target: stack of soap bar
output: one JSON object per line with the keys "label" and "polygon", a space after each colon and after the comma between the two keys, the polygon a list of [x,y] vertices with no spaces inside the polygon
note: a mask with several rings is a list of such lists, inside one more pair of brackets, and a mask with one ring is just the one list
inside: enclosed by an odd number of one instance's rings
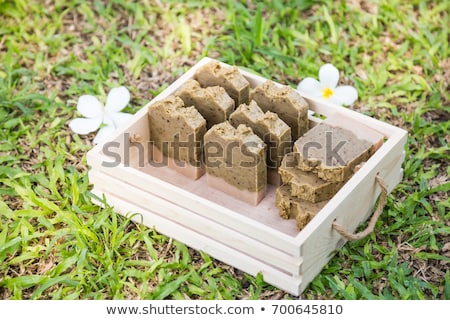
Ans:
{"label": "stack of soap bar", "polygon": [[327,181],[338,182],[346,181],[354,172],[355,166],[368,159],[373,153],[376,148],[375,146],[381,144],[384,137],[380,134],[366,127],[364,130],[368,132],[373,131],[370,140],[360,139],[351,130],[340,127],[333,124],[332,119],[321,123],[310,130],[303,136],[296,141],[294,145],[294,152],[299,153],[299,168],[305,171],[311,171],[317,173],[319,177]]}
{"label": "stack of soap bar", "polygon": [[283,184],[276,192],[276,206],[279,210],[280,216],[285,219],[295,219],[299,231],[310,221],[341,188],[354,172],[356,166],[367,160],[383,143],[384,136],[376,131],[360,124],[355,124],[353,120],[339,114],[336,114],[317,125],[296,141],[294,147],[294,152],[285,155],[279,170]]}
{"label": "stack of soap bar", "polygon": [[316,173],[304,171],[298,168],[298,154],[290,153],[284,157],[279,170],[283,184],[290,185],[291,196],[314,203],[320,202],[332,198],[339,190],[343,184],[343,182],[332,182],[326,181],[318,177]]}
{"label": "stack of soap bar", "polygon": [[167,165],[173,169],[193,179],[198,179],[204,172],[204,167],[202,161],[202,157],[203,137],[206,132],[206,121],[197,110],[195,107],[185,107],[183,101],[178,97],[171,96],[149,106],[148,112],[149,118],[150,138],[156,148],[153,148],[153,159],[156,161],[167,161]]}
{"label": "stack of soap bar", "polygon": [[186,106],[195,106],[196,108],[205,119],[207,122],[207,127],[226,121],[234,109],[234,101],[227,93],[223,87],[214,86],[203,88],[200,85],[196,80],[191,79],[184,84],[176,93],[175,95],[181,98]]}
{"label": "stack of soap bar", "polygon": [[276,200],[275,204],[279,211],[279,215],[284,219],[295,219],[298,230],[303,229],[306,224],[325,206],[328,201],[342,186],[343,182],[334,183],[325,181],[321,179],[314,172],[306,172],[298,168],[298,154],[290,153],[284,156],[282,163],[279,169],[283,185],[277,188],[276,193]]}
{"label": "stack of soap bar", "polygon": [[223,87],[235,102],[235,106],[239,106],[240,104],[249,102],[250,84],[240,72],[237,67],[223,67],[218,61],[212,61],[200,68],[195,75],[195,79],[204,87],[215,86],[219,86]]}
{"label": "stack of soap bar", "polygon": [[[281,120],[276,113],[268,111],[265,114],[253,99],[249,104],[242,104],[232,113],[229,119],[230,123],[235,127],[238,127],[241,123],[251,128],[255,134],[259,136],[267,145],[267,163],[268,169],[277,169],[280,165],[284,155],[291,151],[291,130],[288,125]],[[268,182],[272,184],[277,184],[270,181]]]}
{"label": "stack of soap bar", "polygon": [[279,211],[280,216],[284,219],[295,219],[297,226],[298,230],[302,230],[311,219],[326,205],[327,201],[323,201],[315,203],[310,202],[302,200],[296,197],[291,195],[291,190],[289,185],[283,185],[278,187],[276,191],[275,204]]}
{"label": "stack of soap bar", "polygon": [[290,87],[284,85],[280,87],[271,81],[266,81],[265,83],[255,88],[252,92],[250,98],[256,101],[263,111],[271,111],[277,113],[278,115],[291,129],[292,138],[295,140],[303,135],[308,129],[308,104],[297,91]]}
{"label": "stack of soap bar", "polygon": [[266,155],[266,145],[250,128],[244,125],[240,125],[235,129],[228,121],[215,125],[207,131],[204,137],[205,161],[208,185],[228,194],[251,204],[256,205],[264,198],[266,190],[267,180]]}

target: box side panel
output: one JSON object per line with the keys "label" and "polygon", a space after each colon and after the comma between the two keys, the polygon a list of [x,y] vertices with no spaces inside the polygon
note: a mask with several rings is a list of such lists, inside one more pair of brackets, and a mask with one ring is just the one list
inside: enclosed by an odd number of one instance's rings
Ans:
{"label": "box side panel", "polygon": [[[111,195],[117,198],[126,199],[126,201],[137,204],[141,207],[147,208],[151,208],[153,213],[176,223],[207,237],[262,261],[267,264],[272,266],[294,276],[300,276],[300,271],[301,259],[292,256],[252,238],[245,234],[235,231],[224,225],[202,216],[158,197],[148,192],[145,192],[128,184],[97,171],[91,170],[89,174],[90,181],[94,183],[95,187],[108,190],[108,196]],[[177,237],[172,232],[166,236]],[[158,225],[154,224],[157,230]],[[114,184],[114,188],[109,187]]]}
{"label": "box side panel", "polygon": [[134,216],[133,220],[140,224],[141,222],[150,227],[158,225],[157,229],[164,234],[174,234],[173,238],[199,251],[202,251],[215,258],[239,269],[251,275],[255,276],[260,272],[266,282],[296,296],[300,295],[301,277],[293,277],[274,268],[239,251],[235,250],[212,239],[204,236],[196,232],[158,215],[147,209],[143,208],[119,198],[112,196],[105,190],[94,188],[93,193],[100,197],[105,194],[108,200],[108,204],[112,205],[114,208],[124,215],[131,213],[141,213],[141,216]]}

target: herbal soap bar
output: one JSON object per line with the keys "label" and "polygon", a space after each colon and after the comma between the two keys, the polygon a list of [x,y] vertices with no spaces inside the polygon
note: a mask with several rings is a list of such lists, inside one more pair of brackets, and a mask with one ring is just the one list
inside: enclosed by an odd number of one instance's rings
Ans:
{"label": "herbal soap bar", "polygon": [[203,88],[200,85],[196,80],[191,79],[186,82],[184,86],[177,91],[175,95],[179,96],[184,102],[185,106],[194,106],[205,119],[207,123],[207,127],[226,121],[234,109],[234,101],[227,93],[223,87],[214,86]]}
{"label": "herbal soap bar", "polygon": [[316,172],[321,179],[333,182],[340,182],[345,181],[353,174],[355,166],[368,159],[373,152],[374,148],[371,142],[357,138],[355,134],[349,130],[338,127],[322,122],[310,130],[303,136],[296,141],[294,145],[294,152],[298,153],[298,167],[302,170]]}
{"label": "herbal soap bar", "polygon": [[256,101],[257,103],[264,112],[271,111],[277,114],[291,129],[292,138],[295,140],[304,134],[308,129],[308,104],[297,91],[290,87],[284,85],[279,87],[273,81],[266,81],[265,83],[255,88],[252,92],[250,98]]}
{"label": "herbal soap bar", "polygon": [[237,67],[224,67],[217,61],[212,61],[200,68],[195,74],[195,78],[203,87],[220,86],[224,88],[232,99],[235,101],[235,106],[239,106],[240,104],[249,102],[250,84],[240,72]]}
{"label": "herbal soap bar", "polygon": [[276,189],[275,201],[275,205],[279,210],[280,217],[284,219],[296,219],[297,229],[302,230],[311,219],[325,206],[328,201],[322,201],[317,203],[313,203],[293,196],[292,197],[290,187],[287,185],[282,185]]}
{"label": "herbal soap bar", "polygon": [[367,141],[372,144],[371,152],[372,154],[381,147],[384,141],[384,135],[379,132],[374,130],[363,124],[341,114],[336,113],[331,116],[325,119],[323,122],[332,126],[344,128],[351,131],[358,139]]}
{"label": "herbal soap bar", "polygon": [[196,109],[195,107],[185,107],[183,101],[178,97],[171,96],[148,107],[148,112],[149,118],[150,138],[156,148],[154,156],[159,159],[166,157],[168,162],[168,166],[194,179],[199,178],[204,172],[202,161],[202,157],[203,137],[206,132],[206,121]]}
{"label": "herbal soap bar", "polygon": [[205,161],[208,185],[249,203],[255,205],[259,203],[265,195],[267,182],[266,154],[266,145],[250,128],[244,125],[240,125],[235,129],[228,121],[215,125],[207,131],[204,137]]}
{"label": "herbal soap bar", "polygon": [[281,176],[282,183],[290,186],[291,195],[310,202],[315,203],[331,199],[343,185],[343,182],[332,182],[326,181],[318,177],[316,173],[304,171],[298,168],[298,155],[294,153],[290,153],[285,155],[279,168],[279,172]]}
{"label": "herbal soap bar", "polygon": [[271,169],[277,169],[281,163],[283,156],[291,150],[291,130],[288,125],[281,120],[276,113],[268,111],[265,114],[253,99],[249,105],[243,104],[238,107],[230,116],[229,121],[234,127],[238,127],[238,125],[243,124],[251,128],[255,134],[259,136],[267,145],[267,166]]}

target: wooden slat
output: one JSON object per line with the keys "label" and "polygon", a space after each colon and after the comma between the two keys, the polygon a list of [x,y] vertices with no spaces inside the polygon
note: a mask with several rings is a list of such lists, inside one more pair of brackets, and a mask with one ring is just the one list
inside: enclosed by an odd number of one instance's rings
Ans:
{"label": "wooden slat", "polygon": [[[228,227],[199,215],[192,211],[188,210],[154,195],[151,191],[145,192],[126,183],[95,170],[89,171],[89,179],[96,187],[109,190],[107,195],[112,195],[119,198],[126,198],[127,201],[138,204],[142,207],[151,208],[153,212],[168,220],[175,221],[179,224],[202,235],[213,239],[230,247],[254,257],[262,261],[267,264],[291,274],[294,276],[300,276],[300,271],[301,259],[289,255],[259,241],[251,238]],[[175,237],[175,234],[169,232],[168,236]],[[113,185],[115,188],[108,188]]]}
{"label": "wooden slat", "polygon": [[205,252],[209,255],[223,262],[233,266],[251,275],[256,276],[259,272],[263,275],[264,281],[294,295],[300,295],[299,289],[302,281],[301,277],[293,277],[274,268],[246,254],[231,248],[213,239],[204,236],[196,232],[174,222],[155,214],[147,208],[143,208],[137,205],[111,195],[108,190],[94,188],[92,192],[101,198],[104,193],[108,200],[108,204],[112,206],[119,212],[125,216],[130,213],[140,213],[143,215],[133,217],[134,222],[141,223],[141,217],[144,224],[148,226],[157,226],[157,230],[164,234],[174,234],[173,238],[199,251]]}

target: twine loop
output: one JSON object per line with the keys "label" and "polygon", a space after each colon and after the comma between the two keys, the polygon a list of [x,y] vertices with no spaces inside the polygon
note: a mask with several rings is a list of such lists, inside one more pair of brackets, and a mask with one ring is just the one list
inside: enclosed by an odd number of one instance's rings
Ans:
{"label": "twine loop", "polygon": [[367,236],[373,232],[376,223],[386,203],[387,195],[387,188],[385,183],[381,177],[377,175],[374,180],[377,182],[381,189],[380,199],[379,200],[378,205],[369,222],[366,228],[362,231],[358,233],[351,233],[345,230],[343,226],[334,221],[332,226],[341,236],[350,241],[353,240],[359,240]]}

